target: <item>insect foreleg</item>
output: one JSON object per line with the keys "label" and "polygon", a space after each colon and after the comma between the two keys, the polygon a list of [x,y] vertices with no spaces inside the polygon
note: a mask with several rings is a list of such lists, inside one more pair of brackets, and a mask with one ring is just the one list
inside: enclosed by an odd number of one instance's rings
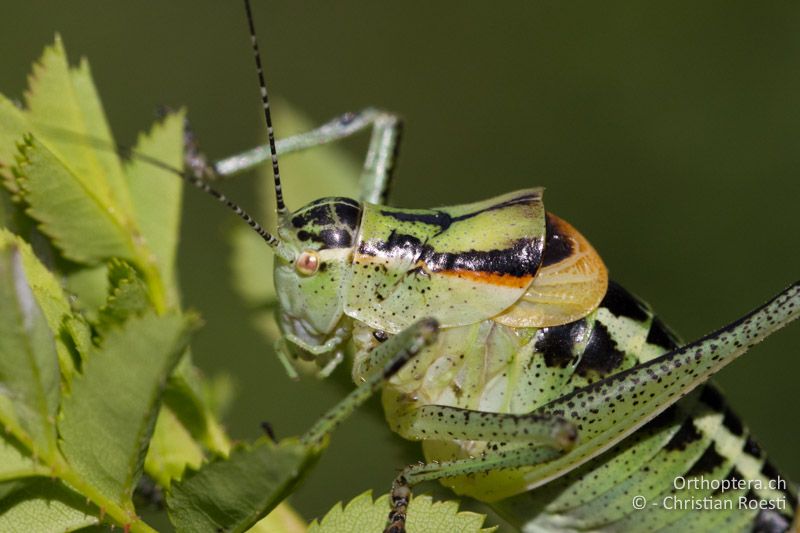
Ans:
{"label": "insect foreleg", "polygon": [[438,333],[438,323],[432,319],[422,319],[406,329],[375,349],[382,355],[381,359],[380,371],[370,373],[362,383],[314,424],[310,430],[302,437],[302,441],[310,445],[320,444],[338,425],[380,388],[381,384],[386,380],[390,378],[407,362],[424,348],[434,342]]}
{"label": "insect foreleg", "polygon": [[[303,150],[336,141],[358,133],[372,125],[373,131],[361,178],[362,200],[378,203],[385,202],[398,149],[401,122],[398,116],[391,113],[373,108],[368,108],[356,113],[346,113],[313,130],[277,141],[276,145],[278,156]],[[218,161],[213,164],[213,170],[216,178],[228,178],[259,165],[270,158],[269,146],[264,145]]]}

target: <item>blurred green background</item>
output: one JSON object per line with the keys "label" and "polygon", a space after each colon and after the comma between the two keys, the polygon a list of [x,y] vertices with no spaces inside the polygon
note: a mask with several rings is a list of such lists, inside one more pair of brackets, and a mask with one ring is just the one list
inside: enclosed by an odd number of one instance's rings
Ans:
{"label": "blurred green background", "polygon": [[[315,123],[371,104],[400,112],[407,122],[394,198],[396,205],[423,206],[469,201],[532,185],[547,186],[546,206],[579,228],[602,254],[614,278],[651,303],[684,339],[693,339],[744,313],[800,277],[800,33],[799,2],[671,2],[662,4],[621,2],[405,2],[399,5],[366,1],[272,2],[253,1],[271,90],[307,113]],[[59,31],[73,62],[87,55],[118,141],[129,144],[152,121],[156,105],[186,106],[203,147],[213,157],[226,156],[259,142],[264,133],[242,5],[238,2],[199,1],[33,1],[5,5],[0,36],[0,90],[7,95],[21,95],[30,64]],[[200,366],[209,374],[232,372],[237,394],[226,424],[237,439],[257,436],[261,420],[270,420],[280,437],[299,433],[348,390],[344,372],[327,382],[290,382],[248,319],[248,309],[232,290],[227,235],[237,221],[203,195],[187,190],[180,263],[185,302],[201,311],[208,322],[192,346]],[[719,380],[734,405],[786,476],[800,481],[800,418],[797,395],[800,366],[800,328],[796,323],[721,373]],[[397,468],[418,458],[417,450],[386,430],[376,401],[339,430],[329,450],[293,501],[306,518],[321,514],[335,502],[371,488],[384,493]],[[245,178],[225,189],[253,210],[252,179]],[[355,157],[363,157],[365,136],[344,146]],[[287,175],[288,202],[292,205],[291,175]]]}

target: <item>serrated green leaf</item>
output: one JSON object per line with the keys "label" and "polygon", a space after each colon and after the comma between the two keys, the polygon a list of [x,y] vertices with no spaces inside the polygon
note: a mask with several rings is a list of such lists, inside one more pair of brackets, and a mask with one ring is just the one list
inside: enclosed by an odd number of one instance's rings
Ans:
{"label": "serrated green leaf", "polygon": [[[179,177],[144,160],[135,158],[125,166],[136,218],[141,232],[147,241],[149,249],[155,254],[163,279],[168,283],[173,283],[182,199],[183,183]],[[185,113],[181,111],[167,116],[163,121],[155,125],[147,135],[140,135],[133,153],[143,155],[179,170],[183,167],[183,128]]]}
{"label": "serrated green leaf", "polygon": [[137,260],[137,248],[133,241],[133,236],[136,232],[132,222],[121,209],[97,191],[92,181],[78,171],[69,167],[41,142],[30,135],[20,147],[20,159],[16,170],[20,176],[18,181],[25,200],[29,205],[28,214],[39,222],[41,231],[50,237],[66,258],[80,263],[95,264],[107,258],[118,257],[133,261]]}
{"label": "serrated green leaf", "polygon": [[[111,148],[115,146],[103,114],[101,105],[94,89],[88,66],[85,61],[76,69],[69,68],[61,40],[57,37],[55,43],[46,49],[29,77],[29,88],[25,95],[26,111],[17,107],[4,97],[0,97],[0,122],[3,126],[0,136],[0,166],[8,168],[15,166],[15,146],[25,134],[33,133],[62,164],[70,170],[103,206],[114,208],[118,214],[132,212],[131,204],[123,178],[121,164],[118,157]],[[19,192],[19,187],[9,179],[10,172],[5,170],[6,184],[14,193]],[[107,149],[96,150],[87,139]]]}
{"label": "serrated green leaf", "polygon": [[[476,532],[493,532],[496,527],[482,528],[486,516],[475,513],[458,511],[458,503],[452,501],[434,502],[430,496],[424,495],[412,498],[408,510],[406,529],[409,533],[449,533],[457,531],[465,533]],[[354,531],[365,532],[381,532],[385,527],[390,507],[388,493],[373,501],[370,490],[356,497],[343,507],[341,503],[334,506],[321,521],[313,521],[308,528],[308,533],[338,533]]]}
{"label": "serrated green leaf", "polygon": [[126,262],[118,260],[112,260],[108,265],[109,293],[105,304],[99,310],[95,326],[101,337],[111,328],[120,326],[130,317],[140,315],[150,308],[150,303],[146,287],[138,272]]}
{"label": "serrated green leaf", "polygon": [[[144,276],[154,304],[161,312],[168,307],[168,291],[158,271],[157,257],[147,246],[138,226],[128,184],[86,62],[70,70],[60,39],[56,38],[55,44],[47,48],[33,70],[26,95],[27,110],[17,108],[5,98],[0,98],[0,172],[4,177],[4,184],[28,205],[27,213],[38,222],[40,230],[49,237],[66,258],[79,263],[93,265],[114,257],[124,258],[134,263]],[[8,150],[18,144],[16,155]]]}
{"label": "serrated green leaf", "polygon": [[303,445],[296,439],[286,439],[277,444],[266,438],[261,438],[250,446],[235,448],[228,458],[221,458],[208,463],[195,472],[188,472],[182,480],[173,484],[167,499],[170,518],[178,532],[202,533],[207,532],[238,532],[245,531],[272,510],[288,495],[317,457],[317,452]]}
{"label": "serrated green leaf", "polygon": [[[56,278],[38,259],[29,245],[23,239],[0,227],[0,249],[5,249],[13,246],[19,251],[23,268],[37,303],[41,309],[49,327],[52,332],[58,332],[66,319],[72,315],[69,302]],[[74,370],[74,361],[68,347],[60,336],[56,335],[55,340],[61,372],[68,383]]]}
{"label": "serrated green leaf", "polygon": [[38,259],[28,243],[10,232],[0,228],[0,248],[5,248],[12,245],[18,248],[25,273],[29,280],[36,300],[43,312],[48,324],[53,331],[57,330],[66,315],[70,314],[70,304],[57,279]]}
{"label": "serrated green leaf", "polygon": [[58,427],[61,438],[60,447],[69,465],[84,479],[100,490],[104,496],[132,511],[131,495],[141,472],[146,450],[153,430],[163,387],[185,348],[196,320],[173,313],[161,316],[149,313],[142,316],[129,319],[122,328],[110,331],[99,348],[92,351],[82,374],[74,376],[72,393],[64,398]]}
{"label": "serrated green leaf", "polygon": [[85,361],[88,357],[89,353],[93,346],[90,327],[83,316],[79,315],[67,316],[62,326],[62,338],[65,336],[70,340],[81,361]]}
{"label": "serrated green leaf", "polygon": [[88,319],[93,322],[97,320],[99,310],[106,302],[109,288],[108,283],[107,268],[105,264],[83,267],[77,267],[72,264],[73,268],[68,268],[64,274],[65,289],[71,294],[75,295],[74,305],[75,309],[81,312]]}
{"label": "serrated green leaf", "polygon": [[0,424],[16,438],[32,448],[39,457],[50,459],[57,453],[54,422],[60,395],[60,381],[58,361],[53,335],[31,289],[23,264],[22,253],[18,245],[9,242],[4,248],[0,248],[0,339],[0,395],[6,398],[0,405]]}
{"label": "serrated green leaf", "polygon": [[[69,73],[72,84],[75,104],[80,110],[80,114],[84,125],[84,133],[91,139],[91,143],[102,149],[91,149],[89,156],[97,165],[111,191],[113,198],[128,212],[132,212],[132,203],[129,190],[124,177],[122,164],[120,158],[114,149],[116,145],[105,115],[101,102],[92,78],[88,61],[83,57],[77,68],[70,68]],[[68,63],[60,37],[56,36],[56,46],[60,47],[64,63]],[[58,101],[63,106],[63,98]],[[48,120],[47,116],[42,120]]]}
{"label": "serrated green leaf", "polygon": [[204,458],[203,450],[188,431],[169,407],[163,406],[160,410],[153,434],[145,460],[145,469],[158,484],[165,488],[169,487],[173,479],[179,479],[187,467],[195,469],[199,468]]}
{"label": "serrated green leaf", "polygon": [[122,175],[119,159],[112,150],[96,150],[84,140],[89,139],[104,146],[111,147],[115,146],[102,110],[102,106],[94,89],[88,65],[84,60],[77,69],[70,69],[61,39],[57,35],[54,44],[46,48],[29,77],[29,88],[25,95],[25,101],[27,105],[28,127],[27,131],[34,132],[37,136],[47,140],[48,147],[92,189],[104,205],[116,206],[122,211],[130,213],[131,205]]}
{"label": "serrated green leaf", "polygon": [[14,195],[18,195],[19,191],[14,174],[11,172],[11,168],[16,165],[17,144],[23,135],[31,131],[28,119],[24,111],[16,106],[6,96],[0,95],[0,132],[0,177],[4,186]]}
{"label": "serrated green leaf", "polygon": [[70,532],[98,523],[97,510],[86,504],[85,499],[65,487],[57,480],[41,479],[32,482],[14,491],[0,502],[0,531],[33,533]]}
{"label": "serrated green leaf", "polygon": [[162,399],[162,407],[145,462],[145,471],[164,487],[169,487],[173,479],[179,479],[187,467],[198,468],[204,457],[201,444],[206,446],[212,453],[224,455],[230,451],[230,442],[214,416],[210,403],[203,392],[204,386],[200,373],[191,363],[191,354],[187,351],[170,377]]}

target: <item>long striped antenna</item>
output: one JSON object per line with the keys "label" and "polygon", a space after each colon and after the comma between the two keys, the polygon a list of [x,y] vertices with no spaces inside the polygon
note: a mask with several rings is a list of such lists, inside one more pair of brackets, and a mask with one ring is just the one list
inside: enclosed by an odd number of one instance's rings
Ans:
{"label": "long striped antenna", "polygon": [[271,158],[274,180],[274,185],[276,201],[276,211],[279,217],[285,217],[289,214],[283,199],[278,160],[274,132],[272,124],[268,93],[260,54],[256,36],[256,32],[250,2],[249,0],[244,0],[249,29],[251,40],[251,44],[256,66],[261,95],[262,105],[266,121]]}
{"label": "long striped antenna", "polygon": [[286,250],[279,239],[268,232],[251,216],[243,209],[221,192],[213,188],[204,180],[190,171],[182,171],[162,161],[118,144],[117,150],[126,155],[143,161],[156,167],[177,175],[195,187],[210,195],[227,207],[243,220],[279,255],[290,261],[294,260],[290,253]]}

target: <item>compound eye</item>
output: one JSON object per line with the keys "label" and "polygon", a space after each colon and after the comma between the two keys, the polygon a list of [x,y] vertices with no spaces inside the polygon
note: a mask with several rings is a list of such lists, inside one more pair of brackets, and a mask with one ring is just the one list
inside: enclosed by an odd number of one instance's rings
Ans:
{"label": "compound eye", "polygon": [[300,254],[295,263],[296,269],[300,274],[308,276],[313,275],[318,269],[320,265],[319,257],[316,252],[312,250],[304,251]]}

